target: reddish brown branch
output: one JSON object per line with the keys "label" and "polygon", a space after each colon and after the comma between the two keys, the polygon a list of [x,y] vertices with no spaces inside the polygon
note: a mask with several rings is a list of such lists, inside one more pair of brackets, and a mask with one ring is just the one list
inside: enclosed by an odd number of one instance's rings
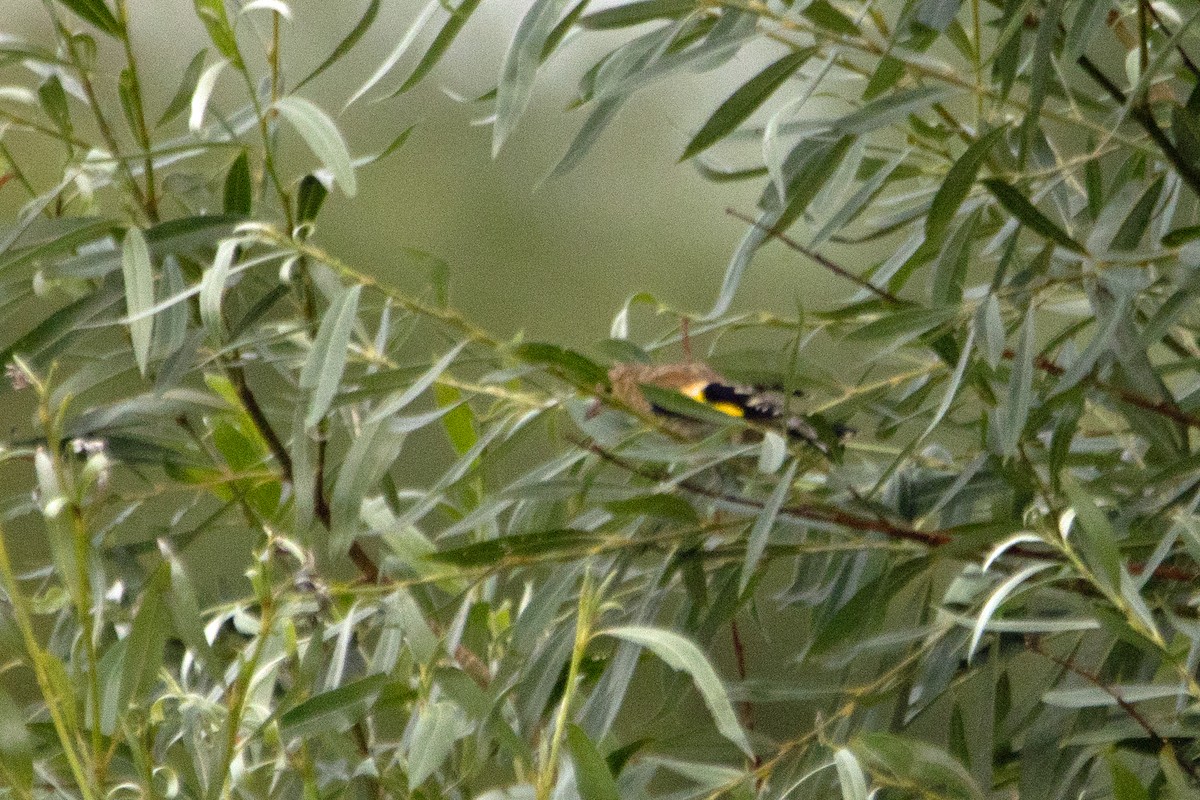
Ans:
{"label": "reddish brown branch", "polygon": [[1044,650],[1039,636],[1029,635],[1024,638],[1027,649],[1047,659],[1088,682],[1111,696],[1126,715],[1145,731],[1148,737],[1155,742],[1159,749],[1168,748],[1176,762],[1193,780],[1200,779],[1196,767],[1176,749],[1169,739],[1158,732],[1138,708],[1123,697],[1117,688],[1107,683],[1099,676],[1078,666],[1073,659],[1066,659]]}
{"label": "reddish brown branch", "polygon": [[732,208],[726,208],[727,214],[765,232],[791,249],[804,255],[829,271],[871,292],[887,302],[900,306],[904,302],[889,292],[876,286],[839,265],[825,256],[806,247],[780,231],[762,224],[750,217]]}
{"label": "reddish brown branch", "polygon": [[[915,542],[934,550],[955,541],[957,530],[952,528],[928,531],[919,530],[883,519],[864,517],[829,506],[802,503],[785,505],[778,512],[783,516],[804,521],[828,523],[851,530],[869,533],[879,533],[892,539]],[[626,460],[592,441],[583,441],[572,439],[573,443],[593,453],[605,461],[648,480],[661,481],[663,476]],[[735,505],[761,510],[765,505],[762,501],[714,490],[691,481],[682,481],[677,485],[687,493]],[[1153,572],[1153,577],[1170,582],[1192,583],[1200,579],[1200,571],[1172,565],[1158,565]],[[1005,550],[1007,555],[1041,561],[1062,562],[1062,557],[1058,553],[1016,545]],[[1125,565],[1131,574],[1138,575],[1145,573],[1145,565],[1138,562],[1130,562]]]}

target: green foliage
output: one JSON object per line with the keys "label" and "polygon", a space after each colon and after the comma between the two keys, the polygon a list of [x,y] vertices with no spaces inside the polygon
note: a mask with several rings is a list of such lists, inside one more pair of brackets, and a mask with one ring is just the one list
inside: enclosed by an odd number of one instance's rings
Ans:
{"label": "green foliage", "polygon": [[[0,230],[0,308],[14,309],[4,348],[11,433],[0,455],[11,482],[0,540],[0,797],[580,799],[584,798],[1184,798],[1200,793],[1199,463],[1190,432],[1199,428],[1200,82],[1196,10],[1189,2],[649,0],[605,4],[536,0],[518,21],[494,90],[471,102],[494,107],[493,149],[514,133],[552,54],[580,38],[609,47],[584,73],[573,105],[587,114],[554,174],[578,165],[628,99],[653,85],[701,80],[723,89],[682,151],[704,179],[758,183],[758,203],[706,314],[635,293],[593,351],[495,337],[449,305],[444,264],[428,254],[407,254],[432,270],[427,293],[401,291],[320,246],[324,205],[351,202],[361,172],[403,146],[413,128],[390,132],[380,153],[356,158],[337,114],[294,92],[324,76],[347,73],[382,4],[371,0],[317,68],[291,75],[284,3],[195,0],[195,23],[217,56],[180,54],[176,94],[160,109],[143,95],[127,2],[64,0],[43,5],[54,42],[0,39],[3,192],[26,192],[26,206]],[[393,98],[430,76],[483,2],[429,3],[341,110],[348,113],[424,41]],[[795,255],[794,316],[738,307],[738,290],[758,251],[775,241]],[[724,384],[692,355],[703,350],[737,387],[725,404],[699,403],[691,382]],[[808,290],[817,274],[845,290],[827,306]],[[654,334],[632,341],[632,318],[649,308]],[[8,147],[9,131],[33,137],[37,148]],[[821,344],[839,354],[824,366],[810,354]]]}

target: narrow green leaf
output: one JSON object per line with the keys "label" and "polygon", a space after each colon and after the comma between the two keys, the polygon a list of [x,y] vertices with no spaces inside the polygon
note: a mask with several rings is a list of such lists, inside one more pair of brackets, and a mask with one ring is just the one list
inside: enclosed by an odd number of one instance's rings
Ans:
{"label": "narrow green leaf", "polygon": [[65,6],[81,18],[97,27],[103,32],[114,37],[119,37],[122,32],[122,27],[116,17],[103,0],[58,0]]}
{"label": "narrow green leaf", "polygon": [[1049,705],[1066,708],[1113,707],[1118,706],[1120,702],[1135,703],[1166,698],[1182,697],[1188,694],[1187,686],[1180,685],[1138,684],[1130,685],[1117,684],[1105,687],[1089,686],[1053,690],[1043,693],[1042,701]]}
{"label": "narrow green leaf", "polygon": [[792,486],[799,464],[799,459],[793,459],[784,474],[778,481],[769,498],[758,513],[748,538],[746,552],[742,566],[738,590],[739,594],[745,594],[765,550],[780,510],[792,490]]}
{"label": "narrow green leaf", "polygon": [[73,135],[73,126],[71,122],[68,99],[58,75],[54,74],[49,77],[38,86],[38,97],[42,109],[53,122],[65,138],[70,139]]}
{"label": "narrow green leaf", "polygon": [[305,85],[317,77],[351,51],[360,39],[369,29],[377,17],[382,0],[370,0],[366,9],[356,24],[325,59],[302,79],[296,85],[294,91],[298,91]]}
{"label": "narrow green leaf", "polygon": [[1030,578],[1039,573],[1054,566],[1052,563],[1034,563],[1019,570],[1002,581],[992,592],[981,608],[974,622],[967,648],[967,660],[970,662],[984,633],[988,630],[994,615],[1011,595],[1015,591]]}
{"label": "narrow green leaf", "polygon": [[14,355],[21,355],[36,369],[44,368],[73,342],[86,333],[92,325],[116,308],[124,298],[123,287],[113,282],[108,282],[99,290],[48,315],[32,330],[20,337],[0,354],[0,364],[9,365]]}
{"label": "narrow green leaf", "polygon": [[207,49],[201,49],[192,59],[184,71],[183,76],[175,94],[172,98],[156,123],[156,127],[160,127],[172,121],[189,108],[207,56]]}
{"label": "narrow green leaf", "polygon": [[1112,786],[1113,800],[1151,800],[1150,793],[1141,783],[1137,775],[1120,760],[1117,752],[1110,752],[1105,755],[1110,767]]}
{"label": "narrow green leaf", "polygon": [[[434,395],[439,408],[438,414],[442,419],[442,426],[455,452],[461,456],[471,451],[478,442],[478,433],[476,429],[475,416],[469,403],[464,401],[461,390],[452,386],[437,384],[434,388]],[[397,424],[393,421],[393,427]]]}
{"label": "narrow green leaf", "polygon": [[1059,25],[1066,0],[1049,0],[1040,11],[1040,18],[1034,42],[1030,65],[1028,69],[1029,87],[1029,98],[1025,117],[1022,123],[1023,141],[1027,147],[1039,130],[1038,125],[1041,109],[1045,101],[1050,83],[1060,74],[1052,65],[1051,60],[1054,56],[1054,47],[1059,35]]}
{"label": "narrow green leaf", "polygon": [[140,138],[141,101],[139,95],[134,86],[134,79],[132,71],[127,67],[121,71],[118,80],[118,97],[128,128],[133,134],[135,138]]}
{"label": "narrow green leaf", "polygon": [[344,732],[364,717],[377,700],[388,680],[388,675],[375,674],[314,696],[285,712],[280,718],[280,736],[286,741],[310,738],[321,734]]}
{"label": "narrow green leaf", "polygon": [[877,782],[882,785],[898,784],[907,786],[936,787],[936,792],[940,797],[958,800],[983,800],[991,794],[985,794],[961,762],[941,748],[919,740],[914,737],[874,730],[856,737],[852,746],[859,758],[869,766],[871,773],[878,776]]}
{"label": "narrow green leaf", "polygon": [[408,760],[408,788],[411,793],[436,771],[449,756],[455,742],[469,734],[471,729],[460,708],[448,701],[439,701],[429,704],[420,711],[413,733]]}
{"label": "narrow green leaf", "polygon": [[894,87],[905,72],[905,66],[903,61],[891,55],[886,55],[880,59],[863,93],[863,99],[867,101],[875,99]]}
{"label": "narrow green leaf", "polygon": [[392,96],[404,93],[417,85],[441,59],[472,14],[480,4],[481,0],[462,0],[449,17],[410,75]]}
{"label": "narrow green leaf", "polygon": [[364,166],[380,162],[402,147],[416,128],[415,124],[405,129],[393,139],[391,143],[378,153],[370,157],[365,161],[359,161]]}
{"label": "narrow green leaf", "polygon": [[193,582],[183,563],[175,553],[167,541],[164,539],[159,541],[159,549],[170,569],[170,591],[165,594],[164,599],[170,611],[175,631],[188,649],[203,663],[210,666],[216,666],[215,655],[204,634],[201,610]]}
{"label": "narrow green leaf", "polygon": [[720,425],[739,424],[740,419],[705,403],[693,399],[677,391],[652,384],[640,384],[639,388],[646,399],[653,407],[661,412]]}
{"label": "narrow green leaf", "polygon": [[0,687],[0,777],[5,778],[7,783],[18,790],[17,796],[34,797],[30,793],[33,777],[33,756],[34,750],[33,739],[27,727],[23,712],[8,692]]}
{"label": "narrow green leaf", "polygon": [[240,70],[245,68],[238,47],[235,34],[227,16],[223,0],[194,0],[194,6],[197,15],[205,26],[211,40],[223,57]]}
{"label": "narrow green leaf", "polygon": [[605,503],[604,508],[617,517],[646,516],[694,524],[699,522],[699,517],[693,505],[682,497],[672,494],[655,493]]}
{"label": "narrow green leaf", "polygon": [[1162,246],[1169,248],[1176,248],[1200,238],[1200,225],[1196,225],[1177,229],[1171,231],[1162,238]]}
{"label": "narrow green leaf", "polygon": [[976,240],[976,232],[981,220],[982,214],[981,210],[976,210],[966,218],[962,219],[934,262],[930,290],[930,301],[933,306],[956,305],[962,301],[963,291],[970,262],[971,250]]}
{"label": "narrow green leaf", "polygon": [[189,101],[189,115],[188,124],[189,130],[196,132],[203,128],[204,118],[210,98],[215,88],[216,82],[224,68],[231,63],[228,59],[222,58],[205,69],[199,77],[194,90]]}
{"label": "narrow green leaf", "polygon": [[542,63],[550,57],[571,31],[575,29],[580,19],[590,3],[590,0],[577,0],[576,5],[569,10],[558,22],[547,38],[542,50],[541,57]]}
{"label": "narrow green leaf", "polygon": [[852,752],[844,748],[840,748],[834,752],[834,761],[838,777],[843,800],[868,800],[868,789],[866,776],[858,760]]}
{"label": "narrow green leaf", "polygon": [[[168,564],[162,563],[153,572],[140,594],[140,604],[127,640],[123,660],[117,706],[117,721],[124,717],[126,707],[132,702],[137,702],[154,684],[163,665],[163,656],[167,640],[172,631],[166,598],[171,590],[171,572]],[[111,735],[115,729],[105,731],[106,735]]]}
{"label": "narrow green leaf", "polygon": [[[141,314],[154,305],[154,271],[146,239],[138,227],[129,227],[122,246],[122,268],[124,280],[127,314],[131,317]],[[131,320],[128,325],[136,362],[143,378],[147,373],[154,322],[153,316],[142,316]]]}
{"label": "narrow green leaf", "polygon": [[1000,204],[1019,222],[1049,240],[1075,253],[1086,255],[1086,250],[1065,231],[1054,223],[1040,211],[1013,186],[999,179],[987,179],[983,183]]}
{"label": "narrow green leaf", "polygon": [[492,151],[493,156],[497,155],[529,103],[537,70],[541,60],[541,52],[558,19],[570,0],[535,0],[520,22],[503,62],[497,92]]}
{"label": "narrow green leaf", "polygon": [[1033,362],[1036,348],[1035,337],[1035,314],[1032,304],[1026,314],[1019,336],[1018,348],[1012,362],[1011,373],[1006,401],[1001,410],[1003,412],[1000,445],[1000,452],[1005,456],[1013,456],[1016,452],[1021,440],[1033,400],[1032,384],[1034,367]]}
{"label": "narrow green leaf", "polygon": [[223,197],[223,205],[225,213],[242,216],[249,216],[252,210],[253,196],[253,185],[250,173],[247,150],[243,149],[231,165],[225,177]]}
{"label": "narrow green leaf", "polygon": [[608,30],[634,26],[660,19],[678,19],[696,11],[695,0],[637,0],[589,14],[581,19],[580,27],[589,30]]}
{"label": "narrow green leaf", "polygon": [[716,672],[696,645],[682,636],[669,630],[640,626],[627,626],[603,630],[601,633],[635,644],[650,650],[672,668],[689,674],[715,721],[719,732],[748,755],[752,753],[748,740],[738,721],[727,693]]}
{"label": "narrow green leaf", "polygon": [[224,290],[239,243],[238,240],[228,239],[221,242],[213,259],[211,266],[206,269],[201,280],[198,302],[201,320],[211,339],[216,342],[223,340],[224,328],[222,309]]}
{"label": "narrow green leaf", "polygon": [[415,400],[441,376],[468,343],[465,339],[441,357],[427,370],[418,377],[406,389],[382,402],[365,420],[369,423],[376,422],[400,412]]}
{"label": "narrow green leaf", "polygon": [[602,541],[602,536],[592,532],[572,529],[540,530],[532,533],[503,536],[429,554],[429,560],[465,568],[485,567],[495,565],[507,559],[536,559],[564,553],[577,555]]}
{"label": "narrow green leaf", "polygon": [[355,285],[334,299],[323,317],[311,350],[301,371],[299,382],[300,387],[311,390],[305,425],[310,428],[316,426],[324,416],[340,386],[347,359],[350,340],[356,322],[361,285]]}
{"label": "narrow green leaf", "polygon": [[330,552],[336,556],[344,555],[355,534],[361,500],[370,494],[398,457],[406,438],[405,433],[392,430],[385,419],[375,423],[364,424],[358,435],[354,439],[337,475],[330,502],[334,525],[329,542]]}
{"label": "narrow green leaf", "polygon": [[933,199],[926,220],[925,229],[926,241],[933,244],[939,241],[965,199],[991,149],[1007,129],[1003,126],[994,129],[975,140],[951,167]]}
{"label": "narrow green leaf", "polygon": [[297,197],[297,220],[302,223],[311,222],[316,218],[327,195],[328,191],[319,179],[310,174],[305,176],[301,181]]}
{"label": "narrow green leaf", "polygon": [[389,54],[375,71],[358,89],[353,92],[343,106],[343,112],[367,93],[384,78],[405,54],[416,39],[425,25],[437,10],[442,7],[438,0],[430,0],[409,26],[405,34],[397,43]]}
{"label": "narrow green leaf", "polygon": [[845,338],[852,342],[883,340],[907,342],[950,321],[958,315],[960,309],[950,306],[932,309],[918,308],[890,310],[879,318],[847,334]]}
{"label": "narrow green leaf", "polygon": [[616,783],[605,759],[584,731],[574,723],[567,726],[567,743],[575,768],[576,785],[582,800],[621,800]]}
{"label": "narrow green leaf", "polygon": [[835,7],[827,0],[814,0],[801,11],[802,15],[823,28],[837,34],[852,36],[860,35],[859,27],[847,16]]}
{"label": "narrow green leaf", "polygon": [[806,47],[789,53],[766,67],[729,96],[708,119],[688,144],[679,160],[684,161],[702,152],[723,139],[747,119],[790,77],[817,51],[817,47]]}
{"label": "narrow green leaf", "polygon": [[927,106],[945,99],[949,93],[944,87],[934,86],[925,86],[889,93],[870,101],[866,105],[831,122],[830,126],[833,130],[849,134],[866,134],[901,121],[908,125],[910,115],[918,113]]}
{"label": "narrow green leaf", "polygon": [[584,385],[593,386],[606,384],[608,379],[606,369],[585,356],[573,350],[551,344],[530,342],[520,345],[515,351],[516,357],[528,363],[557,367],[572,379]]}
{"label": "narrow green leaf", "polygon": [[355,196],[357,189],[355,170],[347,145],[333,120],[320,108],[302,97],[290,96],[276,100],[274,106],[295,129],[324,166],[332,173],[334,179],[347,196]]}
{"label": "narrow green leaf", "polygon": [[1083,534],[1082,539],[1076,546],[1108,590],[1115,592],[1120,591],[1121,559],[1115,532],[1105,512],[1101,509],[1093,496],[1069,474],[1061,476],[1062,486],[1070,501],[1079,528]]}
{"label": "narrow green leaf", "polygon": [[1130,299],[1130,295],[1122,295],[1114,309],[1108,309],[1108,315],[1102,320],[1102,325],[1083,352],[1060,378],[1053,391],[1055,395],[1067,391],[1090,373],[1103,353],[1109,350],[1111,341],[1119,325],[1125,321]]}
{"label": "narrow green leaf", "polygon": [[1060,58],[1065,63],[1074,62],[1087,50],[1090,39],[1103,25],[1106,17],[1111,8],[1110,4],[1106,2],[1079,3],[1075,15],[1067,29],[1066,38]]}
{"label": "narrow green leaf", "polygon": [[1137,248],[1150,224],[1151,218],[1160,196],[1165,182],[1165,176],[1160,175],[1143,193],[1130,210],[1110,243],[1111,249],[1118,251],[1129,251]]}

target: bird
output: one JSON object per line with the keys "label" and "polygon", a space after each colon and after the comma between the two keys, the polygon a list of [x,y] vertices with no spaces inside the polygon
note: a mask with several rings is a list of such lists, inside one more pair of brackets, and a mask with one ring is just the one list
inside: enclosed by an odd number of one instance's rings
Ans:
{"label": "bird", "polygon": [[[788,408],[789,394],[778,388],[741,384],[730,381],[705,362],[690,359],[682,362],[659,364],[621,362],[613,365],[608,373],[612,394],[629,408],[645,416],[654,415],[663,419],[664,426],[680,436],[692,437],[703,431],[703,421],[695,419],[682,404],[668,403],[663,391],[674,392],[721,414],[771,428],[778,428],[793,438],[805,441],[825,453],[830,454],[829,440],[839,442],[852,431],[841,424],[830,425],[823,420],[790,413]],[[802,392],[792,391],[791,396],[801,396]]]}

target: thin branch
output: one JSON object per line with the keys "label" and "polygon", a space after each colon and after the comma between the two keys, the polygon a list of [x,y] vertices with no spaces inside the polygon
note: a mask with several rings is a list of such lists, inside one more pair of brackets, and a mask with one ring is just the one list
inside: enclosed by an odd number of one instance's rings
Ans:
{"label": "thin branch", "polygon": [[[850,530],[878,533],[895,540],[915,542],[930,549],[936,549],[956,541],[960,529],[952,528],[924,531],[892,522],[886,519],[860,516],[826,505],[803,503],[783,505],[778,512],[782,516],[808,522],[830,523]],[[593,441],[577,439],[568,435],[568,441],[633,474],[655,482],[663,480],[663,476],[619,456]],[[687,480],[678,482],[678,487],[688,493],[729,504],[761,510],[765,504],[756,499],[718,491]],[[1200,571],[1174,565],[1163,564],[1154,568],[1153,577],[1165,581],[1181,583],[1192,583],[1200,579]],[[1063,562],[1060,553],[1017,545],[1006,550],[1006,555],[1040,561]],[[1128,562],[1126,566],[1132,576],[1144,574],[1145,564],[1138,562]]]}
{"label": "thin branch", "polygon": [[1159,733],[1135,705],[1124,698],[1117,688],[1107,683],[1099,676],[1078,666],[1073,659],[1064,659],[1044,649],[1039,636],[1029,635],[1025,639],[1026,648],[1082,678],[1112,697],[1120,708],[1155,742],[1159,749],[1168,748],[1180,768],[1188,774],[1193,780],[1200,779],[1200,774],[1195,767],[1172,743],[1170,739]]}
{"label": "thin branch", "polygon": [[763,231],[789,248],[804,255],[831,272],[873,293],[882,299],[894,305],[903,305],[903,301],[894,295],[847,270],[823,255],[806,247],[780,231],[762,224],[750,217],[732,208],[727,208],[726,213]]}
{"label": "thin branch", "polygon": [[1115,101],[1122,105],[1128,104],[1131,117],[1140,125],[1179,174],[1181,178],[1196,194],[1200,196],[1200,172],[1183,157],[1165,132],[1158,124],[1146,103],[1140,100],[1130,103],[1125,93],[1102,72],[1097,65],[1085,55],[1081,55],[1077,61],[1080,67]]}
{"label": "thin branch", "polygon": [[[1169,38],[1173,38],[1175,34],[1170,30],[1154,6],[1153,2],[1145,2],[1143,5],[1157,25],[1160,27]],[[1182,44],[1177,43],[1175,48],[1186,68],[1196,77],[1200,80],[1200,69],[1183,48]]]}

